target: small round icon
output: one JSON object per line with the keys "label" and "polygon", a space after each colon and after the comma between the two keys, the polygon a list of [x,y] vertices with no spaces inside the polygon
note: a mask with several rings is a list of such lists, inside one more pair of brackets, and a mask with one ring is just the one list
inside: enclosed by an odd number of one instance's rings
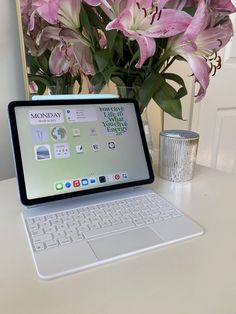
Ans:
{"label": "small round icon", "polygon": [[118,180],[116,181],[120,180],[120,175],[119,174],[115,174],[114,176],[115,180]]}
{"label": "small round icon", "polygon": [[115,149],[115,142],[111,141],[113,142],[108,142],[108,148],[112,150]]}
{"label": "small round icon", "polygon": [[65,183],[65,187],[66,189],[70,189],[72,186],[72,185],[70,181],[66,181]]}
{"label": "small round icon", "polygon": [[58,189],[58,191],[63,189],[63,184],[61,183],[56,183],[55,187],[57,191]]}

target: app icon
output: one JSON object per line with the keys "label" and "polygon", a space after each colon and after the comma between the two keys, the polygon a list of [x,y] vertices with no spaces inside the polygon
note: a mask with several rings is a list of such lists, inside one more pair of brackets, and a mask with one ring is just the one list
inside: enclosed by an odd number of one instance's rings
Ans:
{"label": "app icon", "polygon": [[99,182],[101,183],[105,183],[106,181],[106,177],[104,176],[99,176]]}
{"label": "app icon", "polygon": [[88,179],[86,178],[85,178],[81,180],[82,186],[87,186],[89,183]]}
{"label": "app icon", "polygon": [[76,153],[83,153],[83,146],[82,145],[78,145],[75,147]]}
{"label": "app icon", "polygon": [[38,161],[44,160],[48,160],[51,159],[51,155],[50,146],[48,145],[36,145],[34,148],[35,155],[35,159]]}
{"label": "app icon", "polygon": [[70,181],[66,181],[65,184],[64,184],[66,189],[71,189],[72,185]]}
{"label": "app icon", "polygon": [[80,187],[80,181],[78,180],[73,180],[73,187]]}
{"label": "app icon", "polygon": [[112,174],[108,174],[110,175],[106,175],[106,181],[109,182],[114,182],[114,178]]}
{"label": "app icon", "polygon": [[72,132],[73,136],[74,137],[79,137],[80,135],[80,131],[77,127],[77,129],[73,129],[73,134]]}
{"label": "app icon", "polygon": [[128,180],[128,174],[129,173],[126,172],[122,173],[121,177],[122,175],[122,179],[126,180],[127,178]]}
{"label": "app icon", "polygon": [[115,142],[111,141],[113,142],[108,142],[108,148],[112,150],[116,149],[115,148]]}
{"label": "app icon", "polygon": [[58,141],[62,141],[63,139],[63,141],[67,140],[67,133],[65,128],[64,127],[60,127],[56,126],[51,129],[51,135],[53,140]]}
{"label": "app icon", "polygon": [[69,158],[70,156],[70,152],[69,147],[67,143],[61,143],[59,144],[55,144],[53,145],[54,149],[54,156],[56,159]]}
{"label": "app icon", "polygon": [[48,142],[49,137],[48,134],[48,130],[45,128],[33,127],[32,130],[32,138],[34,143],[37,143]]}
{"label": "app icon", "polygon": [[120,174],[115,174],[114,177],[116,181],[119,181],[121,177]]}
{"label": "app icon", "polygon": [[55,185],[55,189],[58,191],[63,189],[63,183],[59,182],[58,181]]}
{"label": "app icon", "polygon": [[100,147],[100,145],[98,144],[92,144],[93,151],[99,151]]}
{"label": "app icon", "polygon": [[97,183],[96,179],[94,178],[89,178],[89,181],[91,185],[93,185]]}

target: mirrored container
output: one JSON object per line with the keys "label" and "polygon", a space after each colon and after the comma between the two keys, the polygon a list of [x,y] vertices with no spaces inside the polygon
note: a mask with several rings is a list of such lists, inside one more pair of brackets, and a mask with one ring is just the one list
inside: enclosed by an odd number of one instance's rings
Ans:
{"label": "mirrored container", "polygon": [[194,168],[196,161],[197,152],[199,139],[199,134],[195,132],[184,130],[167,130],[160,133],[159,162],[159,173],[160,177],[170,181],[178,182],[182,182],[190,180],[193,178]]}

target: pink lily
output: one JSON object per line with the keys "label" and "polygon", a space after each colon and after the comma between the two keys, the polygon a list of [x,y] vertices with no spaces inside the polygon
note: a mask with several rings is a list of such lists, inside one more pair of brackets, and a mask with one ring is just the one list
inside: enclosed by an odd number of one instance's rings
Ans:
{"label": "pink lily", "polygon": [[94,6],[98,6],[102,4],[104,4],[108,6],[109,8],[110,6],[106,0],[85,0],[83,1],[89,5]]}
{"label": "pink lily", "polygon": [[233,33],[232,28],[232,23],[228,17],[223,23],[218,25],[215,27],[206,28],[209,17],[207,7],[204,0],[200,0],[197,10],[193,18],[191,23],[184,33],[169,40],[167,49],[170,49],[172,55],[181,55],[189,64],[197,81],[200,85],[198,93],[196,96],[196,101],[200,101],[205,95],[209,82],[209,77],[210,73],[215,74],[216,70],[221,67],[221,60],[217,53],[218,50],[225,46],[230,39]]}
{"label": "pink lily", "polygon": [[75,29],[75,30],[80,27],[80,14],[81,0],[60,0],[58,11],[58,21],[62,23],[63,26],[73,29]]}
{"label": "pink lily", "polygon": [[106,30],[110,30],[115,29],[120,31],[127,37],[138,42],[140,50],[140,59],[136,65],[137,68],[141,68],[145,61],[150,57],[154,55],[156,48],[155,38],[163,38],[170,37],[185,31],[191,21],[191,16],[184,12],[171,9],[165,9],[159,10],[159,8],[153,6],[153,0],[141,0],[138,2],[135,0],[129,0],[126,8],[111,22],[107,25]]}
{"label": "pink lily", "polygon": [[86,75],[95,75],[95,70],[93,64],[93,60],[91,52],[89,46],[84,44],[84,42],[81,42],[81,39],[77,33],[69,29],[65,29],[60,32],[60,36],[62,43],[54,48],[52,52],[49,60],[49,64],[50,72],[55,75],[60,76],[65,73],[70,72],[75,77],[80,71]]}
{"label": "pink lily", "polygon": [[217,11],[224,12],[229,13],[227,14],[234,13],[236,10],[236,8],[235,7],[230,0],[206,0],[206,4],[207,2],[208,6],[212,8],[212,10]]}
{"label": "pink lily", "polygon": [[53,75],[60,76],[61,76],[69,71],[69,70],[73,65],[74,61],[74,57],[73,60],[69,57],[71,57],[71,51],[62,45],[59,45],[55,47],[52,52],[49,59],[49,67],[50,71]]}
{"label": "pink lily", "polygon": [[30,19],[30,23],[29,28],[31,32],[34,28],[34,22],[35,14],[37,14],[39,15],[50,24],[56,24],[57,22],[57,14],[59,3],[60,0],[32,0],[32,6],[34,10],[31,15]]}
{"label": "pink lily", "polygon": [[[105,13],[112,21],[114,19],[126,8],[128,0],[89,0],[85,0],[83,1],[92,6],[100,6],[101,8]],[[164,0],[160,0],[162,1]]]}
{"label": "pink lily", "polygon": [[[193,1],[195,0],[175,0],[177,1],[169,0],[161,0],[159,1],[163,3],[163,6],[167,7],[165,8],[170,8],[174,9],[181,10],[185,7],[190,6],[195,6],[195,1],[197,0]],[[158,3],[159,5],[159,2]]]}

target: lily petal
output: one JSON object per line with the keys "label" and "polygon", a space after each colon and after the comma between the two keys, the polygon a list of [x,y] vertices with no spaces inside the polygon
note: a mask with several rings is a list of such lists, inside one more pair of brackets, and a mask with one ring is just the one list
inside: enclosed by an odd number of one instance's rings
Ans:
{"label": "lily petal", "polygon": [[187,39],[191,39],[193,41],[195,40],[199,33],[203,31],[206,27],[208,22],[208,14],[207,7],[204,0],[200,0],[196,11],[193,17],[191,22],[187,28],[185,32],[185,36]]}
{"label": "lily petal", "polygon": [[[82,0],[89,5],[94,6],[104,5],[110,9],[111,9],[111,5],[107,2],[109,1],[103,0]],[[110,1],[111,3],[111,0]]]}
{"label": "lily petal", "polygon": [[65,26],[72,29],[76,29],[80,27],[80,14],[81,0],[68,0],[66,1],[60,1],[60,3],[58,11],[58,20]]}
{"label": "lily petal", "polygon": [[57,22],[57,14],[59,2],[59,0],[33,0],[32,3],[32,4],[36,9],[38,14],[45,20],[49,23],[52,24],[56,24]]}
{"label": "lily petal", "polygon": [[192,70],[197,82],[199,82],[200,86],[196,99],[197,103],[199,101],[205,96],[206,90],[209,84],[209,75],[210,69],[208,65],[207,64],[206,60],[202,57],[195,54],[186,54],[185,57],[189,65]]}
{"label": "lily petal", "polygon": [[230,39],[233,35],[233,26],[231,21],[229,17],[228,17],[223,24],[220,24],[215,27],[207,29],[200,34],[197,38],[196,42],[197,46],[203,49],[208,49],[212,51],[215,50],[217,51],[224,47],[229,41]]}
{"label": "lily petal", "polygon": [[156,48],[155,40],[154,39],[140,36],[135,40],[137,40],[140,50],[140,58],[138,62],[135,66],[137,68],[141,68],[145,61],[150,57],[154,55]]}
{"label": "lily petal", "polygon": [[50,56],[49,61],[49,68],[51,73],[56,76],[60,76],[64,74],[65,73],[67,73],[70,65],[69,61],[65,58],[65,52],[61,46],[56,46],[53,50]]}
{"label": "lily petal", "polygon": [[185,31],[186,29],[189,25],[192,20],[191,16],[188,14],[184,12],[171,9],[163,9],[161,12],[160,19],[154,19],[153,24],[152,21],[152,16],[149,16],[144,19],[140,28],[139,33],[145,36],[155,38],[163,38],[170,37]]}
{"label": "lily petal", "polygon": [[81,71],[86,75],[94,75],[95,73],[95,71],[93,63],[93,59],[92,54],[89,47],[84,45],[83,44],[78,42],[79,43],[74,44],[73,46],[73,50],[75,58]]}
{"label": "lily petal", "polygon": [[236,12],[236,8],[235,7],[230,0],[207,0],[207,2],[211,8],[217,11],[226,12],[230,14]]}
{"label": "lily petal", "polygon": [[59,34],[60,39],[69,45],[74,43],[81,42],[85,45],[90,45],[89,42],[84,39],[79,33],[74,31],[75,30],[69,29],[62,29]]}

